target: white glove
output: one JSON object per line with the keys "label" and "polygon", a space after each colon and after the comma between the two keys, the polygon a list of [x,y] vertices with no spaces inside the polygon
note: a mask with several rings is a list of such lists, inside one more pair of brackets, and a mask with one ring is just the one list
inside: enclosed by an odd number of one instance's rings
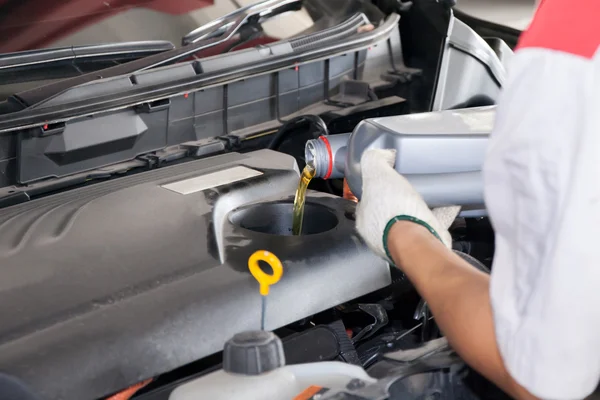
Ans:
{"label": "white glove", "polygon": [[425,227],[443,242],[450,249],[452,245],[452,239],[448,229],[460,211],[460,207],[455,206],[439,208],[432,212],[428,207],[420,195],[405,178],[396,172],[393,167],[395,162],[396,150],[380,150],[372,149],[365,152],[361,159],[362,180],[363,184],[362,197],[357,209],[356,224],[358,232],[373,251],[393,264],[391,257],[387,249],[387,237],[390,229],[396,221],[406,220],[417,223]]}

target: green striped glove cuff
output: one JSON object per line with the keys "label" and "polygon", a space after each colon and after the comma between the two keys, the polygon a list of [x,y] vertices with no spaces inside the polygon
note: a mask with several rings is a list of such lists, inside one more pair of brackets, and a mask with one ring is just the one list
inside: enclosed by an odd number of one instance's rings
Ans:
{"label": "green striped glove cuff", "polygon": [[389,233],[392,227],[396,222],[403,221],[408,221],[419,224],[424,227],[432,233],[438,239],[443,242],[440,236],[433,227],[426,222],[420,219],[406,215],[400,215],[391,219],[387,224],[384,230],[383,235],[383,247],[387,256],[389,260],[393,262],[393,260],[388,247],[388,239]]}

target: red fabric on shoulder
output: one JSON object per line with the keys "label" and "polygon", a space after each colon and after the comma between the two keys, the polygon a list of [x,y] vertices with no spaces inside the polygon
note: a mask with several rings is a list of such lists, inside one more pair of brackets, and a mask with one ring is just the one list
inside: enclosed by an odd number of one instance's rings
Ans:
{"label": "red fabric on shoulder", "polygon": [[521,36],[517,49],[530,48],[542,48],[560,51],[587,58],[592,58],[600,44],[600,0],[542,0],[534,17],[529,27]]}

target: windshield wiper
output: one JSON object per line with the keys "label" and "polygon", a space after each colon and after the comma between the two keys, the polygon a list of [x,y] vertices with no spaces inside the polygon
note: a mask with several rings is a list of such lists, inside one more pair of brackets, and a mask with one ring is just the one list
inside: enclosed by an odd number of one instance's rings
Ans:
{"label": "windshield wiper", "polygon": [[213,38],[222,35],[242,17],[246,21],[250,19],[254,22],[261,23],[267,19],[284,12],[291,11],[296,11],[300,9],[302,4],[301,0],[264,0],[264,1],[246,6],[232,12],[222,17],[212,21],[190,32],[183,37],[182,44],[187,45],[199,42],[199,41]]}
{"label": "windshield wiper", "polygon": [[174,45],[168,41],[141,41],[137,42],[128,42],[66,47],[0,54],[0,80],[5,82],[16,83],[52,78],[57,79],[79,75],[111,66],[142,58],[174,49]]}
{"label": "windshield wiper", "polygon": [[[16,110],[8,115],[0,115],[0,133],[41,126],[50,123],[58,127],[71,119],[95,114],[100,111],[114,110],[131,106],[144,104],[149,107],[169,107],[169,97],[197,91],[209,86],[223,85],[234,81],[290,68],[296,65],[367,49],[368,47],[389,39],[396,29],[400,16],[392,13],[373,29],[360,32],[356,28],[354,36],[347,36],[340,32],[335,32],[336,39],[332,42],[316,34],[317,41],[309,44],[311,37],[301,37],[235,53],[222,57],[211,57],[146,73],[125,75],[83,86],[77,86],[25,110]],[[359,14],[350,18],[350,28],[364,26],[364,18]],[[297,52],[294,47],[301,49]]]}
{"label": "windshield wiper", "polygon": [[91,73],[67,79],[38,88],[18,93],[14,97],[25,107],[30,107],[54,96],[69,88],[99,79],[134,73],[174,63],[191,56],[203,50],[226,42],[236,35],[246,23],[256,23],[281,13],[301,8],[303,0],[266,0],[255,5],[243,8],[222,18],[216,20],[202,27],[186,36],[201,37],[207,37],[177,49],[171,50]]}

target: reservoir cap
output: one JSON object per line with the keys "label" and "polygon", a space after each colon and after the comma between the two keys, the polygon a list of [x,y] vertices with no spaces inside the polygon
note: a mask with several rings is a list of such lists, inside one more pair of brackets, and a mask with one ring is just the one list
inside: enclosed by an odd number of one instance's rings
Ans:
{"label": "reservoir cap", "polygon": [[268,372],[284,366],[285,364],[285,358],[281,340],[273,332],[263,331],[249,331],[237,334],[225,344],[223,355],[223,369],[225,372],[252,376]]}

